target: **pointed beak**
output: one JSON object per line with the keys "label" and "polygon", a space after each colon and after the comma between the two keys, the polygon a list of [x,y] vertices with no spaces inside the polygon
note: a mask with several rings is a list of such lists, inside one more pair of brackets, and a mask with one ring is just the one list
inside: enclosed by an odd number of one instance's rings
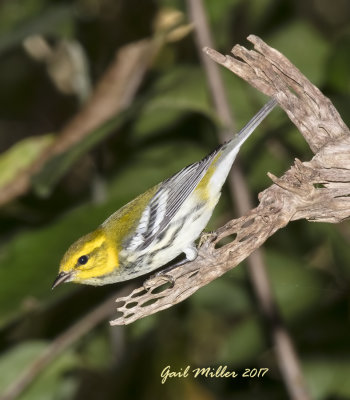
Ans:
{"label": "pointed beak", "polygon": [[72,275],[72,273],[70,273],[60,272],[54,281],[51,289],[53,290],[56,287],[60,284],[68,280]]}

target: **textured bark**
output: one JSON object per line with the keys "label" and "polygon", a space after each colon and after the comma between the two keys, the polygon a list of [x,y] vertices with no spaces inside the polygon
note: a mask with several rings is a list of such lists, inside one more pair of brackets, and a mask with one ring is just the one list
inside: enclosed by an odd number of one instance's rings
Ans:
{"label": "textured bark", "polygon": [[[212,49],[207,48],[203,49],[209,57],[241,77],[262,92],[269,96],[274,96],[304,137],[315,155],[309,162],[302,162],[296,159],[294,165],[280,178],[268,174],[274,183],[259,195],[259,205],[240,218],[232,220],[212,234],[203,235],[200,242],[198,259],[174,269],[169,274],[174,282],[174,286],[164,285],[164,276],[156,277],[146,282],[147,290],[143,287],[137,288],[129,295],[115,300],[119,303],[118,312],[122,314],[110,324],[115,325],[128,324],[136,320],[172,306],[186,299],[201,287],[209,283],[237,265],[264,243],[266,239],[293,220],[304,219],[311,221],[337,223],[350,217],[350,137],[348,128],[331,102],[284,56],[276,50],[268,46],[258,37],[252,35],[247,38],[254,44],[255,50],[248,50],[241,46],[235,46],[232,50],[233,56],[225,56]],[[217,243],[231,235],[231,242],[217,249]]]}

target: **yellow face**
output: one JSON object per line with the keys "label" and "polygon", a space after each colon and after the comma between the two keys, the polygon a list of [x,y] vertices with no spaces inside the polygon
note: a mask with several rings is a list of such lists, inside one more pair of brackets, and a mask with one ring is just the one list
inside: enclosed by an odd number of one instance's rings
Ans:
{"label": "yellow face", "polygon": [[103,230],[101,228],[81,238],[68,248],[60,263],[59,274],[53,284],[53,288],[63,282],[72,282],[96,285],[102,285],[101,278],[109,274],[118,267],[118,261],[117,252],[114,246],[110,245]]}

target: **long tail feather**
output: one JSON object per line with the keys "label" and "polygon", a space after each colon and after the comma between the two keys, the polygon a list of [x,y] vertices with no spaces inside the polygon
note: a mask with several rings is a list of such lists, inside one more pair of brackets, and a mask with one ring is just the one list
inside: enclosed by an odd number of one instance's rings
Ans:
{"label": "long tail feather", "polygon": [[253,132],[256,128],[274,108],[277,104],[277,100],[273,98],[267,102],[251,120],[241,129],[237,135],[235,135],[233,139],[227,143],[227,148],[239,148],[245,141]]}

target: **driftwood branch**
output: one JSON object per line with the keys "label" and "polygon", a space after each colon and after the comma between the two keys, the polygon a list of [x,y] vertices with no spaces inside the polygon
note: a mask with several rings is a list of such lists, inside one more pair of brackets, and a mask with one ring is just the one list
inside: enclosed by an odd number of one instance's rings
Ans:
{"label": "driftwood branch", "polygon": [[[349,130],[333,105],[289,60],[276,50],[268,46],[259,38],[251,35],[248,39],[254,44],[255,50],[248,50],[241,46],[235,46],[232,51],[234,56],[225,56],[209,48],[204,49],[207,55],[239,76],[268,96],[274,96],[307,141],[315,155],[309,162],[302,162],[296,159],[294,164],[280,179],[269,173],[273,184],[259,195],[259,205],[240,218],[232,220],[212,234],[207,234],[202,236],[197,260],[170,271],[175,283],[173,287],[167,287],[161,277],[147,281],[148,291],[141,287],[134,290],[130,295],[117,299],[121,316],[113,321],[111,325],[128,324],[136,320],[172,306],[186,299],[200,288],[236,266],[264,243],[266,239],[293,220],[304,219],[311,221],[337,223],[350,217],[350,139]],[[231,235],[235,236],[234,240],[222,247],[218,247],[219,241]]]}

